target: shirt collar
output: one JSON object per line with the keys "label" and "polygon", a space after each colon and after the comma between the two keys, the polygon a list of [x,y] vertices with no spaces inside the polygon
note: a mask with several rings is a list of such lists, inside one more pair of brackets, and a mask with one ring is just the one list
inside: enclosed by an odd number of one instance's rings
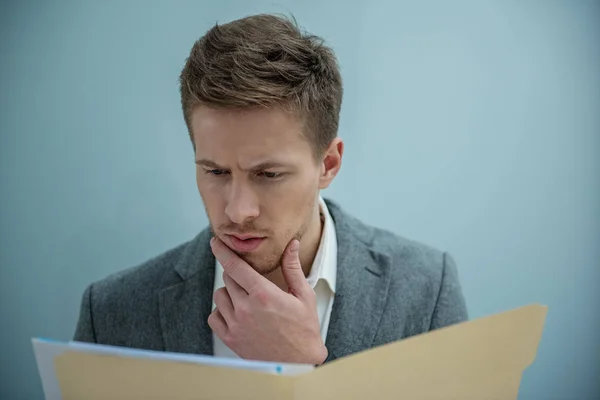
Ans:
{"label": "shirt collar", "polygon": [[336,287],[337,247],[337,238],[334,223],[327,206],[323,198],[319,197],[320,212],[323,217],[323,228],[320,243],[307,279],[313,289],[321,279],[327,283],[331,291],[335,293]]}

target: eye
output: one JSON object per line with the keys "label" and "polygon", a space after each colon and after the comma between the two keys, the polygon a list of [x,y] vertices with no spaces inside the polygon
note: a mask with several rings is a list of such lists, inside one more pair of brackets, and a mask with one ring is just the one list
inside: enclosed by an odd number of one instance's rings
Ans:
{"label": "eye", "polygon": [[221,175],[225,174],[227,171],[220,169],[213,169],[211,170],[206,170],[206,173],[210,175],[220,176]]}
{"label": "eye", "polygon": [[263,171],[258,174],[268,179],[272,179],[273,180],[281,177],[282,175],[282,173],[272,172]]}

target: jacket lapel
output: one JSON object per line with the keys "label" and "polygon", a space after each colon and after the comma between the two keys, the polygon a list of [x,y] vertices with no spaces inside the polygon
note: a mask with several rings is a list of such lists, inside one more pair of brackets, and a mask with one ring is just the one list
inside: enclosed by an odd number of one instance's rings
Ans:
{"label": "jacket lapel", "polygon": [[175,273],[166,279],[159,294],[159,305],[160,319],[165,347],[165,351],[211,355],[213,351],[212,331],[206,321],[212,310],[212,295],[214,284],[214,272],[215,260],[209,246],[210,230],[206,229],[193,240],[186,245],[181,257],[175,267]]}
{"label": "jacket lapel", "polygon": [[352,226],[353,218],[347,215],[333,202],[326,200],[330,212],[335,224],[338,243],[338,255],[336,287],[336,291],[326,342],[329,353],[328,361],[370,348],[373,343],[386,302],[390,280],[390,259],[388,255],[373,250],[369,244],[369,237],[361,237],[365,233]]}

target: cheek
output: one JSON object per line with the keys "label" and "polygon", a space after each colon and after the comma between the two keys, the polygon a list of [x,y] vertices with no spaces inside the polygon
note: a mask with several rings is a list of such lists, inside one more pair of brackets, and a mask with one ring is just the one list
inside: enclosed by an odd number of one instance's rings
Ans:
{"label": "cheek", "polygon": [[206,172],[201,169],[196,169],[196,182],[199,193],[203,199],[213,197],[220,196],[222,189],[221,190],[222,185],[219,185],[217,180],[214,179],[207,175]]}
{"label": "cheek", "polygon": [[318,179],[311,175],[307,175],[301,178],[303,179],[298,179],[288,185],[287,190],[283,198],[285,199],[281,204],[282,210],[286,216],[286,220],[297,228],[298,225],[302,225],[310,215],[312,211],[318,190]]}
{"label": "cheek", "polygon": [[311,199],[317,194],[319,182],[318,177],[311,173],[307,173],[298,179],[290,186],[288,191],[288,195],[294,203],[299,204],[306,204],[307,199]]}
{"label": "cheek", "polygon": [[222,210],[224,210],[222,192],[221,188],[217,185],[207,182],[206,177],[202,176],[197,173],[196,180],[198,191],[209,218],[212,220],[220,215]]}
{"label": "cheek", "polygon": [[206,186],[205,179],[205,174],[203,170],[197,166],[196,171],[196,175],[195,173],[197,187],[200,193],[201,194],[202,194],[204,186]]}
{"label": "cheek", "polygon": [[278,220],[291,222],[290,218],[302,213],[308,199],[314,196],[316,192],[316,187],[313,181],[304,177],[297,176],[281,184],[272,186],[259,191],[262,205],[262,212],[271,215],[276,213],[278,216],[272,215]]}

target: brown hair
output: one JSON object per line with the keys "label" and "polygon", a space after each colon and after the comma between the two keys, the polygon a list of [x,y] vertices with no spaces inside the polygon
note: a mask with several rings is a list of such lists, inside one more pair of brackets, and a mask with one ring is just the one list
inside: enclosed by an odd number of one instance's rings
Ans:
{"label": "brown hair", "polygon": [[191,113],[199,104],[213,107],[246,109],[256,107],[278,107],[295,112],[302,120],[305,132],[318,159],[337,134],[343,91],[341,75],[335,54],[319,37],[300,31],[296,22],[280,16],[262,14],[244,18],[222,25],[217,24],[195,43],[180,76],[180,91],[184,118],[193,143],[191,124]]}

